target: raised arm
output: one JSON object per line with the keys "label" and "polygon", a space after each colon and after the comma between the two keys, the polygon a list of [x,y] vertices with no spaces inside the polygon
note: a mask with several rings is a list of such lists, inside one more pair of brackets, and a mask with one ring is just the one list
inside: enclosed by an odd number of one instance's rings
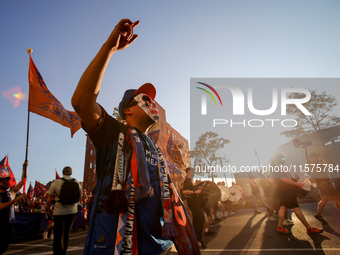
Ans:
{"label": "raised arm", "polygon": [[[19,182],[11,189],[15,192],[13,193],[17,193],[20,190],[23,185],[25,177],[26,177],[26,174],[28,163],[27,159],[23,164],[23,169],[22,176],[20,182]],[[25,192],[25,191],[26,190],[22,191]]]}
{"label": "raised arm", "polygon": [[101,115],[101,109],[96,101],[101,85],[106,68],[113,54],[118,50],[122,50],[128,47],[139,35],[133,34],[133,29],[139,24],[139,20],[133,23],[128,19],[122,19],[115,27],[109,37],[85,71],[82,76],[72,97],[72,105],[79,116],[86,126],[90,128],[95,127],[98,122]]}
{"label": "raised arm", "polygon": [[23,198],[26,197],[26,193],[24,192],[22,193],[16,198],[8,202],[4,203],[0,203],[0,210],[6,209],[7,208],[13,205]]}

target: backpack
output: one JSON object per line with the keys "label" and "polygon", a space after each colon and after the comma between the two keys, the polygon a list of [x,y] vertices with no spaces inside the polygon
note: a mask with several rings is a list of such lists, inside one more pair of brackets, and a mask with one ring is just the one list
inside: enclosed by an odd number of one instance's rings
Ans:
{"label": "backpack", "polygon": [[79,186],[78,182],[75,181],[75,179],[69,179],[61,178],[64,182],[62,185],[60,193],[58,196],[59,197],[59,201],[56,201],[64,204],[73,204],[78,202],[79,200],[80,195]]}

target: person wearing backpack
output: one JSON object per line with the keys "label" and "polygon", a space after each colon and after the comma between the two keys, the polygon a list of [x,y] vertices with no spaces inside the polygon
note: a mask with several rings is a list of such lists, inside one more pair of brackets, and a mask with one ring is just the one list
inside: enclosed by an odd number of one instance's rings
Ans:
{"label": "person wearing backpack", "polygon": [[55,204],[53,213],[54,225],[54,232],[53,253],[59,255],[66,254],[67,249],[69,241],[69,235],[71,231],[76,215],[78,208],[78,203],[82,194],[82,190],[81,186],[77,180],[71,177],[72,173],[72,167],[66,166],[63,170],[63,178],[58,179],[54,181],[48,191],[47,206],[48,210],[50,210],[52,203],[53,198],[55,198]]}

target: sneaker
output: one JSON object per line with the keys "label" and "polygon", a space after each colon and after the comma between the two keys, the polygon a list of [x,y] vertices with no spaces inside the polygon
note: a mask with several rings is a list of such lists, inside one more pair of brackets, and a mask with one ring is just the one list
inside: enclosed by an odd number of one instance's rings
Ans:
{"label": "sneaker", "polygon": [[204,235],[209,236],[211,236],[215,234],[215,232],[210,230],[207,231],[209,232],[204,231]]}
{"label": "sneaker", "polygon": [[246,203],[245,200],[242,204],[243,205],[247,204]]}
{"label": "sneaker", "polygon": [[292,220],[288,219],[284,219],[283,221],[283,225],[285,226],[294,225],[294,222]]}
{"label": "sneaker", "polygon": [[45,231],[43,234],[43,239],[47,239],[48,238],[47,234],[48,236],[48,232]]}
{"label": "sneaker", "polygon": [[229,216],[231,216],[235,214],[235,212],[231,211],[229,214]]}
{"label": "sneaker", "polygon": [[223,214],[222,217],[226,217],[224,218],[230,217],[226,214]]}
{"label": "sneaker", "polygon": [[258,210],[253,212],[255,213],[253,214],[260,214],[262,212]]}
{"label": "sneaker", "polygon": [[199,244],[199,247],[200,249],[204,249],[208,248],[206,244],[202,241],[197,243]]}
{"label": "sneaker", "polygon": [[54,234],[52,233],[50,237],[51,240],[55,239],[54,238]]}
{"label": "sneaker", "polygon": [[310,227],[312,228],[308,229],[307,228],[307,233],[310,234],[319,234],[323,232],[323,229],[317,228]]}
{"label": "sneaker", "polygon": [[287,230],[282,227],[277,227],[276,230],[276,232],[283,234],[291,234],[291,232]]}
{"label": "sneaker", "polygon": [[234,213],[236,213],[236,211],[234,210],[231,211]]}
{"label": "sneaker", "polygon": [[278,219],[272,216],[271,216],[267,218],[267,221],[274,221],[272,222],[277,221],[278,221]]}
{"label": "sneaker", "polygon": [[315,218],[321,222],[325,224],[327,224],[327,221],[325,221],[322,215],[317,214],[313,216],[315,217]]}

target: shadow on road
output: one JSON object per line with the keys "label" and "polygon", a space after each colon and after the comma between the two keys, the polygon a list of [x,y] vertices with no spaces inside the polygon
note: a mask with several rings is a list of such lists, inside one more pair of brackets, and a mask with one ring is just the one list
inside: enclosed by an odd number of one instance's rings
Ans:
{"label": "shadow on road", "polygon": [[[323,224],[323,228],[325,232],[329,233],[338,237],[340,237],[340,234],[330,226],[327,224]],[[339,228],[338,226],[338,230],[339,232]]]}
{"label": "shadow on road", "polygon": [[[312,254],[323,255],[326,253],[322,249],[322,245],[321,245],[324,240],[329,240],[328,236],[320,235],[309,235],[314,242],[314,248],[310,241],[306,240],[300,239],[292,234],[284,235],[276,232],[275,230],[277,226],[277,222],[271,222],[267,221],[265,226],[265,230],[263,241],[261,246],[265,251],[260,252],[259,254],[268,254],[269,249],[277,250],[277,251],[281,250],[291,254],[297,254],[301,255],[306,254]],[[287,226],[287,230],[291,231],[293,226]],[[308,249],[308,251],[304,251],[304,249]],[[291,252],[288,250],[291,249]]]}
{"label": "shadow on road", "polygon": [[[256,216],[254,213],[249,220],[247,222],[243,228],[239,233],[240,234],[236,235],[233,239],[232,238],[225,248],[226,249],[239,249],[240,247],[239,248],[240,243],[247,243],[253,239],[259,230],[262,223],[265,219],[265,216],[260,219],[256,224],[252,225],[253,221],[253,220]],[[245,246],[244,248],[251,248],[246,246]]]}

